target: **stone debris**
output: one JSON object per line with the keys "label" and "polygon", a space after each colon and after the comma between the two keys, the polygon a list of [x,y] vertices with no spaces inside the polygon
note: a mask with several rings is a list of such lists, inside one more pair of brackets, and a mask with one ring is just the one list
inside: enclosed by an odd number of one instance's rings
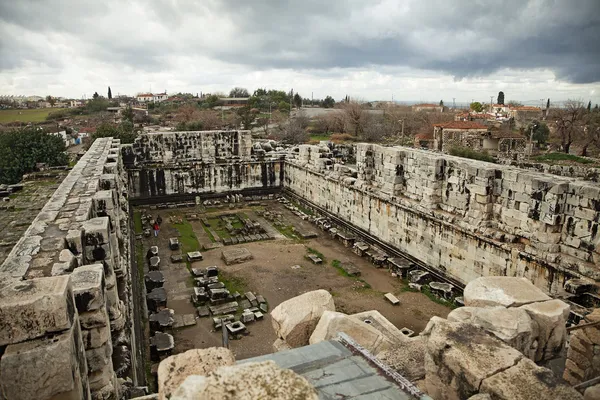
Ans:
{"label": "stone debris", "polygon": [[235,321],[226,324],[226,328],[228,332],[232,335],[236,335],[241,334],[246,332],[246,327],[243,322],[239,321]]}
{"label": "stone debris", "polygon": [[146,290],[148,291],[152,291],[153,289],[163,287],[165,280],[163,273],[159,271],[150,271],[145,277]]}
{"label": "stone debris", "polygon": [[550,300],[552,299],[544,293],[525,278],[521,278],[496,276],[478,278],[471,281],[467,284],[463,292],[464,302],[466,306],[481,307],[493,306],[516,307],[526,304]]}
{"label": "stone debris", "polygon": [[231,302],[225,303],[220,305],[210,306],[209,305],[209,309],[212,315],[218,316],[219,315],[235,313],[238,309],[239,305],[238,302],[233,301]]}
{"label": "stone debris", "polygon": [[177,255],[171,255],[170,258],[171,262],[175,263],[179,263],[183,262],[183,257],[179,254],[175,254]]}
{"label": "stone debris", "polygon": [[178,250],[179,248],[180,247],[178,238],[170,238],[169,241],[169,246],[170,250]]}
{"label": "stone debris", "polygon": [[343,262],[340,264],[340,268],[349,276],[356,277],[360,277],[361,273],[360,269],[350,262]]}
{"label": "stone debris", "polygon": [[386,293],[384,296],[385,299],[389,301],[392,305],[399,305],[400,303],[399,299],[391,293]]}
{"label": "stone debris", "polygon": [[317,400],[318,396],[313,386],[303,377],[288,369],[279,368],[273,361],[265,361],[260,363],[252,362],[230,366],[221,367],[205,376],[192,375],[187,377],[183,383],[174,391],[171,400],[187,400],[204,398],[209,399],[233,399],[246,400],[261,399],[284,400],[292,399],[305,400]]}
{"label": "stone debris", "polygon": [[[235,360],[233,353],[229,350],[222,347],[212,347],[205,349],[197,349],[189,350],[183,353],[171,356],[162,361],[158,368],[158,379],[159,399],[164,400],[171,398],[173,393],[189,375],[206,375],[222,366],[234,364]],[[172,372],[177,370],[177,374]]]}
{"label": "stone debris", "polygon": [[158,312],[151,314],[149,317],[150,328],[154,331],[162,330],[173,326],[175,321],[175,315],[174,310],[170,309],[163,309]]}
{"label": "stone debris", "polygon": [[232,322],[236,319],[234,315],[224,315],[217,317],[213,317],[213,325],[215,329],[219,329],[221,328],[223,323],[228,324],[226,323]]}
{"label": "stone debris", "polygon": [[[600,325],[596,325],[571,331],[569,346],[567,353],[567,357],[563,379],[572,385],[576,385],[600,375]],[[581,321],[579,325],[589,324],[593,323],[600,322],[600,309],[596,309],[591,314],[586,315],[587,321]],[[593,392],[598,392],[600,388],[596,388]]]}
{"label": "stone debris", "polygon": [[483,328],[494,335],[508,345],[520,351],[525,355],[535,361],[536,352],[539,345],[537,338],[537,325],[535,325],[527,312],[520,308],[488,307],[484,308],[474,307],[461,307],[450,312],[447,317],[448,321],[455,322],[466,322]]}
{"label": "stone debris", "polygon": [[317,325],[324,311],[335,311],[335,307],[333,299],[330,293],[322,289],[305,293],[301,295],[285,301],[280,304],[271,311],[271,318],[273,326],[277,336],[284,341],[291,347],[299,347],[308,344],[310,336]]}
{"label": "stone debris", "polygon": [[307,255],[308,259],[314,264],[322,264],[323,260],[315,254],[310,253],[310,254]]}
{"label": "stone debris", "polygon": [[413,270],[408,273],[409,281],[411,283],[422,284],[420,285],[428,283],[431,278],[429,272],[421,270]]}
{"label": "stone debris", "polygon": [[160,265],[160,257],[156,256],[154,256],[149,259],[149,268],[151,271],[155,271],[159,269]]}
{"label": "stone debris", "polygon": [[187,254],[187,258],[189,262],[194,262],[203,260],[203,258],[202,253],[198,251],[193,251],[195,252],[188,252]]}
{"label": "stone debris", "polygon": [[147,305],[149,310],[153,312],[157,312],[162,308],[166,307],[167,301],[167,293],[163,287],[153,289],[150,293],[147,294]]}
{"label": "stone debris", "polygon": [[391,342],[379,331],[374,327],[358,319],[339,312],[325,310],[309,339],[309,344],[313,344],[328,340],[336,339],[338,332],[343,332],[349,335],[354,340],[370,352],[375,355],[391,346]]}
{"label": "stone debris", "polygon": [[248,249],[244,248],[235,248],[231,249],[227,249],[222,251],[222,258],[226,265],[230,265],[244,262],[253,259],[253,257],[251,253]]}

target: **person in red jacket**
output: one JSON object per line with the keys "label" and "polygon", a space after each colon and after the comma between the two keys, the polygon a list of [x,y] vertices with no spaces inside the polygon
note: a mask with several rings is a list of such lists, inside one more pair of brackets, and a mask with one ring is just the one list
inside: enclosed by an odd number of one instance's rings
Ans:
{"label": "person in red jacket", "polygon": [[159,222],[155,222],[153,227],[154,231],[154,236],[157,237],[158,235],[159,229],[160,231],[160,227],[158,223]]}

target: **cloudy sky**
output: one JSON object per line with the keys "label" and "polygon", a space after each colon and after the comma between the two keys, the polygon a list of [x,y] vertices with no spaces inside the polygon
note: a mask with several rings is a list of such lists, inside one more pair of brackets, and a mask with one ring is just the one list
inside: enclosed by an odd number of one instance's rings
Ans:
{"label": "cloudy sky", "polygon": [[192,92],[228,92],[231,87],[295,89],[305,97],[331,95],[338,100],[346,95],[367,100],[428,101],[467,102],[473,99],[487,102],[502,89],[509,99],[538,104],[548,97],[555,101],[573,98],[600,104],[600,0],[504,0],[500,1],[466,0],[345,0],[178,0],[0,0],[0,94],[48,95],[73,97],[90,96],[95,90],[104,95],[109,84],[114,94],[133,94],[144,91]]}

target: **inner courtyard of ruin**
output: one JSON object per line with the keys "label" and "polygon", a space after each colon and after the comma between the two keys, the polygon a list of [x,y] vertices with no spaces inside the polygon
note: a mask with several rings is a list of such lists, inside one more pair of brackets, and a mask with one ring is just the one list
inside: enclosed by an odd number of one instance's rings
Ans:
{"label": "inner courtyard of ruin", "polygon": [[[254,141],[249,131],[145,132],[130,146],[111,138],[98,138],[63,180],[8,254],[0,270],[0,399],[60,399],[185,398],[183,390],[195,390],[214,377],[213,370],[260,380],[287,367],[307,388],[302,398],[328,398],[330,387],[319,386],[316,371],[337,370],[336,390],[342,390],[351,370],[334,368],[328,351],[337,354],[335,360],[372,373],[361,376],[383,397],[394,398],[530,398],[532,391],[554,398],[583,398],[577,386],[600,376],[600,338],[597,285],[600,274],[600,185],[575,171],[542,172],[538,169],[510,167],[412,148],[361,143],[284,146],[269,140]],[[204,376],[202,385],[185,380],[186,376]]]}

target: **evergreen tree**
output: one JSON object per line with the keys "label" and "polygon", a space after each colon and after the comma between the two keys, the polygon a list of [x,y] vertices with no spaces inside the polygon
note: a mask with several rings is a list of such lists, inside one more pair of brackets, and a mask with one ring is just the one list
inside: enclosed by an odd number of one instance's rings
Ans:
{"label": "evergreen tree", "polygon": [[548,98],[546,106],[546,109],[549,109],[550,107],[550,99]]}
{"label": "evergreen tree", "polygon": [[444,104],[443,100],[440,100],[439,105],[439,106],[443,107],[444,105]]}
{"label": "evergreen tree", "polygon": [[93,95],[93,99],[95,99],[99,98],[99,95],[96,91]]}
{"label": "evergreen tree", "polygon": [[497,100],[497,104],[502,105],[504,105],[504,92],[502,91],[501,90],[498,94]]}
{"label": "evergreen tree", "polygon": [[112,99],[112,95],[110,85],[108,88],[108,99],[110,100]]}
{"label": "evergreen tree", "polygon": [[591,108],[592,104],[591,106],[591,101],[588,102],[587,111],[590,112],[591,112]]}

